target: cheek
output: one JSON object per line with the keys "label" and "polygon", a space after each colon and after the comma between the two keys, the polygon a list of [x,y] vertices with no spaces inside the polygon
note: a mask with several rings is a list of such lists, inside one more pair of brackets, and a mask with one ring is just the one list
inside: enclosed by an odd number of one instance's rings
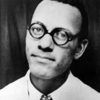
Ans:
{"label": "cheek", "polygon": [[56,70],[60,73],[61,73],[67,70],[70,66],[72,62],[73,58],[73,52],[72,54],[73,51],[69,48],[68,48],[64,50],[60,50],[60,48],[56,56],[57,65]]}
{"label": "cheek", "polygon": [[32,51],[36,51],[36,45],[38,44],[34,43],[36,42],[32,40],[34,39],[28,34],[27,33],[26,40],[26,45],[25,49],[26,51],[26,56],[29,63],[31,63],[31,58],[30,55],[34,52]]}
{"label": "cheek", "polygon": [[36,46],[37,44],[29,34],[30,33],[27,33],[26,40],[26,52],[28,53],[32,53],[36,48]]}

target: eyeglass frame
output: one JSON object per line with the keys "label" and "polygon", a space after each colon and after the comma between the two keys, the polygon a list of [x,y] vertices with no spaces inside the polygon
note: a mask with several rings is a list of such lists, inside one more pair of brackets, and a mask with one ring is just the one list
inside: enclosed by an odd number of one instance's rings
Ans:
{"label": "eyeglass frame", "polygon": [[[49,34],[51,36],[54,43],[59,46],[63,46],[67,44],[69,42],[73,40],[77,37],[79,37],[80,33],[75,34],[77,35],[72,35],[70,31],[69,34],[65,28],[63,28],[59,27],[55,28],[50,32],[49,33],[45,25],[42,23],[38,21],[31,24],[31,25],[27,27],[28,30],[31,36],[36,39],[42,39],[40,38],[44,37],[44,35]],[[53,32],[57,29],[59,29],[66,30],[66,34],[67,38],[68,38],[66,42],[62,44],[59,44],[55,41],[54,36],[54,34],[57,32]],[[42,27],[44,31],[43,35],[42,36],[38,38],[34,37],[32,34],[30,28],[31,30],[31,27],[35,24],[39,24],[41,27],[42,25]]]}

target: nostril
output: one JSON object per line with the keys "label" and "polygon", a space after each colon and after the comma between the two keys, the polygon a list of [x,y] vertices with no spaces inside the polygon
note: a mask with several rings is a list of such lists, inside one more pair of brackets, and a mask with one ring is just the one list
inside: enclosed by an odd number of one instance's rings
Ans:
{"label": "nostril", "polygon": [[54,50],[52,48],[48,47],[43,47],[40,45],[39,44],[38,49],[39,49],[45,52],[52,52]]}
{"label": "nostril", "polygon": [[42,48],[39,44],[38,49],[42,49]]}

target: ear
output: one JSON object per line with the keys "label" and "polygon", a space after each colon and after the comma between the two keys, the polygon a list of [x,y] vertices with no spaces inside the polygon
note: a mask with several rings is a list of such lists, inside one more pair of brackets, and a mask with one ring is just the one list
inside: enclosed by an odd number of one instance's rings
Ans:
{"label": "ear", "polygon": [[88,40],[86,39],[85,39],[80,43],[79,43],[77,47],[74,55],[74,59],[78,59],[82,56],[86,49],[88,44]]}

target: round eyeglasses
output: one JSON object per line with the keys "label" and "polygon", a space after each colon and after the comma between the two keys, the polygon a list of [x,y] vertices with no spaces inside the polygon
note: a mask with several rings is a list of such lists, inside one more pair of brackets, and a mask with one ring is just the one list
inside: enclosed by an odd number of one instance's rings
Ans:
{"label": "round eyeglasses", "polygon": [[40,39],[46,34],[48,34],[52,36],[53,41],[56,45],[61,46],[66,44],[70,41],[72,41],[75,37],[76,39],[77,35],[73,35],[67,30],[63,28],[56,28],[54,29],[49,33],[46,27],[44,26],[46,25],[41,24],[43,23],[37,22],[32,24],[31,24],[28,29],[31,36],[36,39]]}

